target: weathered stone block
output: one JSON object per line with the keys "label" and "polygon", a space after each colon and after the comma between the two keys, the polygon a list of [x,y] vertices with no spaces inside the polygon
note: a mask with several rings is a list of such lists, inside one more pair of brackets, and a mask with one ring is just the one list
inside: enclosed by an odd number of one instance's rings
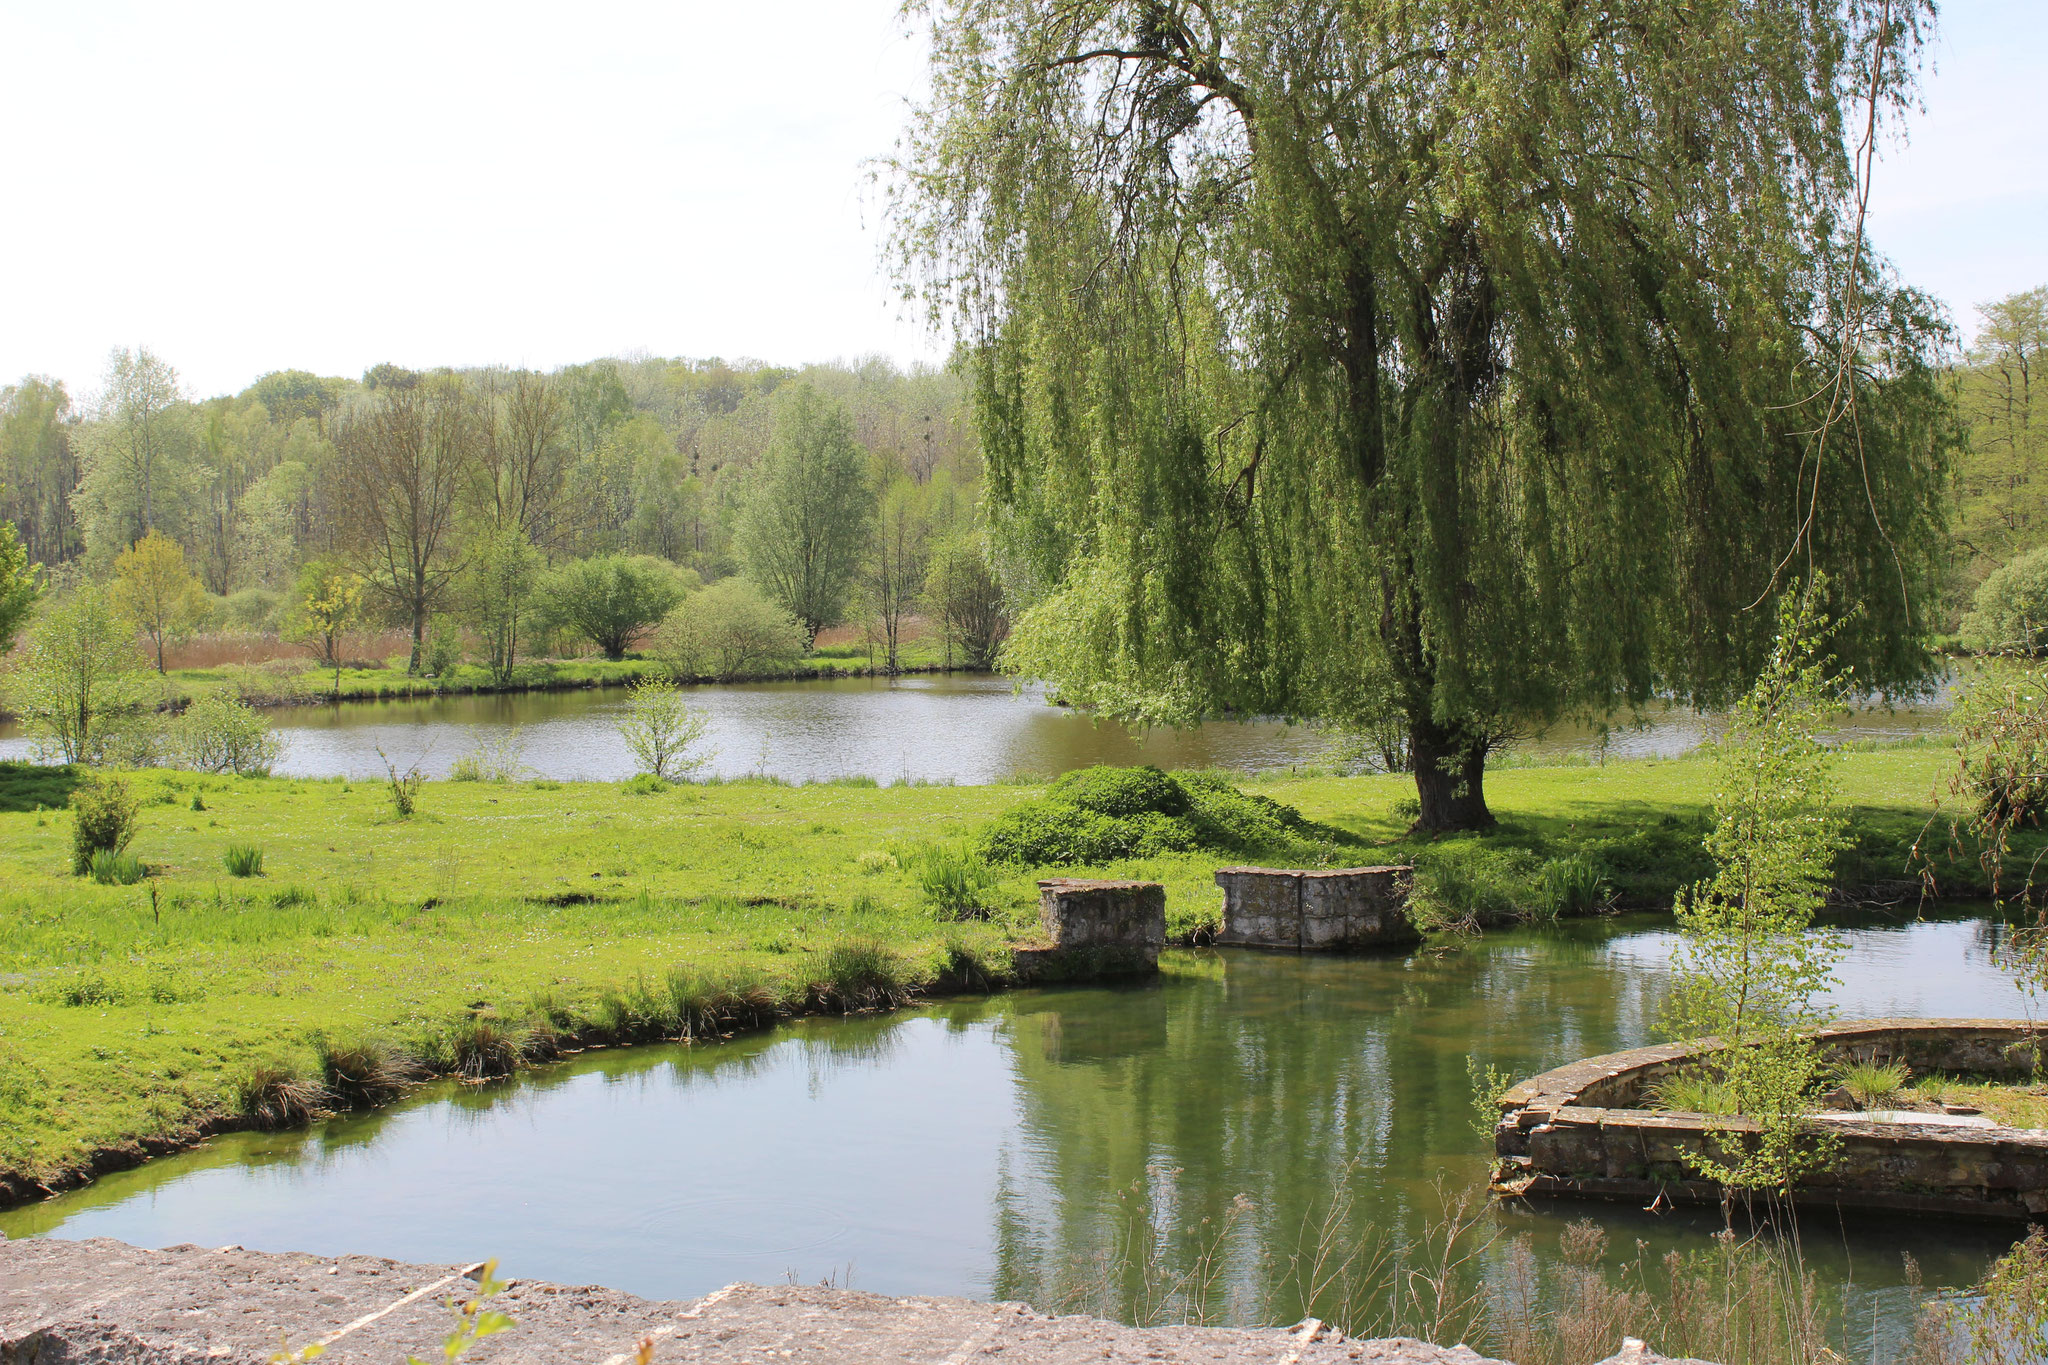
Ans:
{"label": "weathered stone block", "polygon": [[1316,870],[1233,867],[1219,870],[1214,878],[1226,895],[1218,944],[1325,951],[1404,946],[1420,940],[1406,906],[1411,869],[1407,865]]}
{"label": "weathered stone block", "polygon": [[1156,965],[1157,955],[1165,943],[1165,889],[1157,882],[1062,879],[1040,880],[1040,918],[1044,935],[1052,950],[1067,952],[1082,949],[1132,950],[1145,955]]}

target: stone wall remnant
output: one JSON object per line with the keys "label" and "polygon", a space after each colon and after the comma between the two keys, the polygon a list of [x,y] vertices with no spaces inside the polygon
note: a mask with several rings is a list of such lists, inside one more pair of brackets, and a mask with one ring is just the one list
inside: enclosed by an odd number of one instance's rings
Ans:
{"label": "stone wall remnant", "polygon": [[1032,980],[1054,980],[1126,973],[1156,972],[1158,957],[1165,944],[1165,888],[1158,882],[1056,878],[1039,881],[1042,946],[1017,951],[1016,958],[1020,975]]}
{"label": "stone wall remnant", "polygon": [[1401,865],[1314,870],[1231,867],[1218,870],[1214,878],[1226,897],[1217,944],[1316,951],[1336,951],[1407,946],[1421,939],[1406,905],[1413,867]]}
{"label": "stone wall remnant", "polygon": [[[1743,1119],[1642,1108],[1657,1083],[1720,1047],[1708,1041],[1646,1047],[1582,1060],[1521,1082],[1501,1096],[1493,1189],[1505,1195],[1703,1203],[1719,1202],[1719,1186],[1696,1175],[1685,1154],[1713,1150],[1755,1127]],[[1827,1168],[1811,1173],[1792,1191],[1795,1202],[1808,1205],[2041,1221],[2048,1212],[2048,1131],[1957,1125],[1930,1114],[1925,1122],[1897,1115],[1827,1115],[1838,1153]],[[2046,1032],[2023,1020],[1892,1018],[1837,1024],[1812,1035],[1831,1061],[1904,1062],[1912,1071],[2031,1076]]]}

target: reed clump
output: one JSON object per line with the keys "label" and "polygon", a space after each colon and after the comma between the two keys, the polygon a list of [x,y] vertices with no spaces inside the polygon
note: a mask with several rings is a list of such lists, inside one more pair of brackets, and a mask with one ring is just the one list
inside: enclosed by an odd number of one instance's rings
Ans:
{"label": "reed clump", "polygon": [[267,1058],[252,1063],[235,1075],[230,1086],[230,1098],[235,1111],[266,1130],[303,1126],[326,1113],[328,1096],[320,1082],[301,1067],[284,1058]]}
{"label": "reed clump", "polygon": [[532,1031],[526,1023],[506,1020],[489,1008],[476,1009],[455,1023],[447,1038],[453,1074],[464,1080],[476,1081],[510,1075],[525,1058],[532,1039]]}
{"label": "reed clump", "polygon": [[259,845],[244,843],[230,843],[225,848],[222,856],[223,866],[230,876],[237,878],[245,878],[262,875],[265,852]]}
{"label": "reed clump", "polygon": [[386,1103],[403,1093],[418,1076],[420,1066],[389,1041],[363,1031],[316,1035],[312,1043],[325,1089],[339,1105],[350,1107],[371,1107]]}
{"label": "reed clump", "polygon": [[915,997],[916,989],[902,960],[893,950],[876,938],[845,939],[830,946],[823,955],[821,975],[810,987],[812,1006],[826,1012],[851,1013],[899,1007]]}

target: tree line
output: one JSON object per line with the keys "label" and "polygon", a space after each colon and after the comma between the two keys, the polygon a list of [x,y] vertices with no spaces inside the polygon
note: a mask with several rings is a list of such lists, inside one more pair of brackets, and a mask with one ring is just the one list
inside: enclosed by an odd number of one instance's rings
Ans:
{"label": "tree line", "polygon": [[793,369],[717,360],[609,359],[552,371],[372,368],[357,380],[278,370],[237,394],[195,399],[165,359],[139,348],[112,353],[99,394],[80,402],[60,382],[33,376],[0,390],[0,520],[16,527],[11,553],[59,594],[99,584],[118,594],[161,668],[166,642],[199,628],[285,632],[338,666],[348,633],[374,624],[408,633],[408,671],[428,671],[437,639],[458,634],[502,678],[519,658],[578,639],[617,659],[702,594],[709,594],[667,633],[673,647],[698,649],[709,667],[754,660],[835,625],[861,626],[884,668],[897,668],[907,621],[921,618],[941,633],[950,659],[987,668],[1007,628],[1007,611],[980,517],[981,459],[960,379],[945,370],[902,371],[881,360]]}

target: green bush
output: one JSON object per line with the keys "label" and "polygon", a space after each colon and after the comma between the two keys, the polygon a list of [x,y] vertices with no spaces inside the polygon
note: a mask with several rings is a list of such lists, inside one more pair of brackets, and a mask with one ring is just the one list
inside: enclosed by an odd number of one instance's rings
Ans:
{"label": "green bush", "polygon": [[133,853],[103,849],[91,855],[90,874],[94,882],[105,885],[131,885],[141,881],[147,874],[147,868]]}
{"label": "green bush", "polygon": [[139,803],[123,779],[92,775],[81,780],[71,793],[70,803],[75,815],[73,834],[73,875],[85,875],[93,871],[95,854],[121,852],[132,838]]}
{"label": "green bush", "polygon": [[1052,784],[1044,797],[1018,804],[983,828],[979,850],[988,861],[1034,865],[1093,864],[1205,849],[1240,856],[1258,856],[1315,863],[1328,861],[1336,843],[1351,841],[1348,835],[1307,822],[1298,812],[1266,797],[1243,792],[1215,773],[1165,774],[1154,768],[1095,767],[1071,772]]}
{"label": "green bush", "polygon": [[1112,817],[1128,818],[1152,811],[1167,816],[1185,815],[1189,808],[1188,795],[1182,783],[1153,766],[1121,768],[1098,765],[1071,771],[1058,778],[1048,789],[1047,798]]}
{"label": "green bush", "polygon": [[1974,596],[1973,607],[1961,624],[1962,643],[1975,651],[2035,653],[2048,643],[2048,546],[2015,558],[1985,579]]}
{"label": "green bush", "polygon": [[237,843],[228,845],[223,851],[223,865],[230,875],[237,878],[244,878],[261,875],[263,868],[264,854],[261,846]]}
{"label": "green bush", "polygon": [[239,699],[216,693],[201,698],[189,705],[173,726],[172,745],[180,765],[202,772],[233,773],[242,776],[267,776],[284,752],[284,740],[261,713]]}
{"label": "green bush", "polygon": [[669,790],[669,784],[660,777],[652,773],[641,773],[621,783],[621,793],[628,795],[655,795]]}

